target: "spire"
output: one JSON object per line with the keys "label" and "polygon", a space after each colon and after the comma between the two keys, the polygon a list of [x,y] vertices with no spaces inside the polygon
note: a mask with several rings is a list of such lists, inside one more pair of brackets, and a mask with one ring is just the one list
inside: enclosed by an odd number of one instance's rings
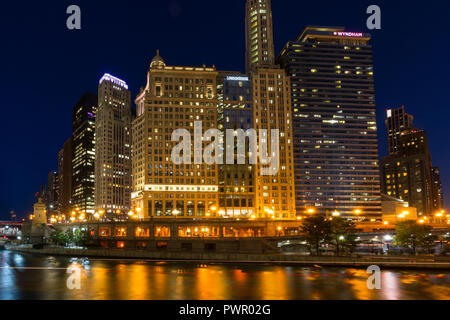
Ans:
{"label": "spire", "polygon": [[166,66],[166,65],[163,58],[160,56],[160,52],[158,48],[156,51],[156,55],[152,60],[150,64],[150,68],[157,67],[162,67]]}

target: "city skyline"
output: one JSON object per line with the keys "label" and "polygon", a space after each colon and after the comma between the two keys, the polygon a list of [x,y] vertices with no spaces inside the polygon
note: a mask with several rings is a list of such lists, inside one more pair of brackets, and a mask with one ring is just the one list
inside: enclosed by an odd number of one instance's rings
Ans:
{"label": "city skyline", "polygon": [[[53,108],[64,108],[63,116],[55,116],[61,112],[61,109],[54,113],[43,110],[44,117],[36,122],[36,126],[45,137],[47,132],[42,132],[45,127],[37,124],[44,124],[49,114],[52,121],[57,128],[61,128],[63,133],[54,135],[52,139],[47,139],[39,140],[42,147],[46,150],[46,154],[39,154],[41,160],[36,163],[33,161],[31,166],[21,170],[23,171],[23,176],[19,175],[16,179],[22,181],[21,185],[25,185],[25,180],[28,187],[15,192],[20,194],[13,197],[13,201],[9,201],[9,191],[8,186],[15,183],[8,178],[3,181],[5,185],[2,188],[3,194],[1,203],[0,212],[1,218],[5,219],[10,210],[14,209],[20,216],[24,216],[27,212],[31,211],[31,206],[33,201],[32,196],[39,187],[44,182],[49,171],[56,169],[56,155],[66,138],[70,136],[70,115],[72,107],[83,92],[88,91],[96,92],[94,88],[97,79],[105,72],[109,72],[115,75],[129,83],[132,94],[132,100],[136,97],[139,87],[143,82],[142,70],[146,67],[140,61],[137,69],[133,63],[133,72],[126,71],[129,58],[122,57],[122,62],[110,61],[107,63],[108,67],[103,66],[106,70],[100,71],[96,69],[95,73],[101,72],[94,77],[89,73],[84,75],[82,71],[71,71],[76,73],[77,84],[68,86],[71,90],[69,96],[60,99],[58,106]],[[379,48],[375,41],[374,45],[375,59],[375,82],[377,98],[378,127],[380,146],[380,156],[387,154],[386,139],[383,133],[385,130],[383,120],[384,114],[383,110],[388,107],[398,107],[402,104],[405,104],[408,112],[415,115],[415,122],[422,128],[428,132],[433,158],[433,163],[441,168],[442,178],[444,185],[444,194],[448,195],[447,191],[449,174],[445,164],[445,160],[444,147],[437,151],[433,146],[433,142],[443,141],[434,132],[435,128],[426,124],[426,117],[420,114],[417,106],[413,103],[408,103],[409,97],[400,97],[394,92],[388,94],[379,87],[385,87],[384,78],[384,74],[379,78],[377,75],[380,68],[383,70],[384,66],[377,61],[377,53],[387,49],[384,47]],[[223,56],[214,56],[209,53],[201,54],[202,50],[196,48],[193,46],[189,48],[190,54],[201,55],[201,59],[205,59],[216,65],[218,70],[244,70],[243,63],[244,49],[236,53],[236,58],[228,59]],[[143,59],[146,64],[154,54],[154,48],[159,47],[162,51],[165,59],[178,61],[170,65],[200,65],[198,58],[182,57],[175,58],[177,54],[170,45],[161,44],[155,40],[144,52],[140,53],[140,60]],[[275,48],[275,54],[280,53],[280,38],[285,42],[296,37],[295,33],[299,34],[307,25],[313,23],[306,23],[301,27],[290,32],[288,36],[276,30],[281,30],[281,20],[276,20],[283,14],[287,14],[286,7],[279,6],[281,1],[272,2],[274,17],[274,39],[276,43]],[[242,14],[245,4],[243,0],[236,7],[237,12],[236,17],[241,16],[241,23],[236,23],[241,33],[236,33],[232,45],[242,47],[243,43],[242,38],[242,30],[244,23],[244,18]],[[361,5],[360,16],[360,28],[356,29],[376,35],[383,31],[367,31],[364,24],[366,17],[363,4]],[[182,20],[183,12],[186,8],[180,5],[181,13],[177,16],[178,8],[171,6],[173,21]],[[29,180],[30,171],[36,171],[33,178]],[[341,25],[348,26],[343,18]],[[40,137],[37,131],[31,135]],[[44,94],[51,95],[52,89]],[[83,59],[80,59],[77,63],[83,64]],[[317,12],[317,17],[321,17],[321,13]],[[56,148],[56,152],[48,151]],[[347,29],[350,31],[352,23]],[[400,79],[397,81],[404,81],[404,79]],[[87,5],[85,10],[89,10]],[[85,28],[90,28],[88,24]],[[101,68],[99,63],[97,68]],[[421,82],[426,82],[424,78]],[[73,35],[67,34],[68,37]],[[240,39],[237,35],[241,35]],[[388,105],[387,101],[391,101]],[[205,64],[209,65],[206,61]]]}

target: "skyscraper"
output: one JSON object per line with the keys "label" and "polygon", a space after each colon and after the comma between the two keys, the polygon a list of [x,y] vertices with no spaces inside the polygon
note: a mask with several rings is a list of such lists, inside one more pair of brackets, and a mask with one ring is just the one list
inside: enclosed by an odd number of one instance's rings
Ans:
{"label": "skyscraper", "polygon": [[[253,128],[253,120],[252,97],[251,90],[252,84],[248,76],[235,72],[219,72],[217,83],[217,93],[219,102],[218,109],[218,127],[226,138],[226,130],[241,130],[246,131]],[[219,165],[219,207],[223,212],[224,216],[237,218],[253,216],[255,213],[254,207],[255,203],[255,167],[249,163],[249,156],[246,157],[245,164],[238,164],[237,159],[237,155],[234,155],[235,160],[234,164],[228,164],[224,163]],[[226,145],[232,144],[232,141],[227,140]]]}
{"label": "skyscraper", "polygon": [[[203,132],[217,127],[217,106],[216,81],[218,74],[214,67],[189,67],[167,66],[158,51],[150,65],[147,75],[147,83],[136,98],[137,115],[133,123],[133,182],[132,207],[140,217],[167,218],[204,218],[218,216],[218,172],[216,164],[208,164],[196,161],[203,153],[192,148],[190,154],[191,163],[175,164],[171,158],[172,149],[179,143],[171,141],[173,130],[180,129],[190,133],[191,138],[197,135],[201,138]],[[199,144],[204,148],[210,142],[192,139],[190,146]],[[200,127],[195,124],[201,123]]]}
{"label": "skyscraper", "polygon": [[47,190],[48,194],[47,205],[47,211],[50,215],[57,210],[58,205],[57,205],[58,183],[57,172],[51,171],[48,173],[47,180]]}
{"label": "skyscraper", "polygon": [[384,157],[381,161],[381,185],[383,193],[408,202],[410,206],[417,208],[418,215],[425,215],[433,213],[433,197],[431,171],[431,157],[428,148],[428,142],[426,133],[422,130],[413,129],[403,131],[400,135],[397,153]]}
{"label": "skyscraper", "polygon": [[388,109],[386,115],[387,117],[385,121],[386,128],[387,132],[388,142],[388,154],[394,154],[398,152],[398,147],[400,143],[400,134],[406,130],[413,129],[413,122],[414,116],[410,115],[405,112],[405,108],[403,105],[402,107],[393,109]]}
{"label": "skyscraper", "polygon": [[[256,131],[267,130],[267,136],[258,137],[266,145],[270,155],[277,155],[279,158],[278,171],[263,177],[261,169],[266,166],[259,161],[255,167],[256,181],[255,179],[256,190],[255,205],[257,217],[285,219],[295,219],[293,152],[291,108],[290,80],[285,71],[275,64],[273,38],[273,28],[271,4],[270,0],[246,0],[246,42],[247,72],[250,76],[252,83],[252,91],[253,127]],[[271,144],[272,133],[276,133],[277,129],[279,134],[279,150],[271,150],[277,146]]]}
{"label": "skyscraper", "polygon": [[255,71],[257,67],[265,66],[268,67],[273,67],[275,62],[273,35],[273,28],[271,4],[271,0],[247,0],[246,5],[246,67],[247,73]]}
{"label": "skyscraper", "polygon": [[78,208],[81,212],[94,213],[94,200],[95,152],[95,116],[97,108],[98,99],[96,94],[86,92],[76,104],[73,108],[72,130],[73,140],[73,149],[72,166],[73,170],[72,179],[72,209]]}
{"label": "skyscraper", "polygon": [[443,188],[440,175],[440,171],[439,167],[432,167],[431,170],[432,187],[433,193],[433,209],[435,210],[439,210],[444,208],[444,203]]}
{"label": "skyscraper", "polygon": [[72,138],[70,138],[65,142],[63,147],[58,154],[58,189],[59,193],[58,198],[58,209],[60,213],[64,214],[68,214],[71,210],[72,184],[72,157],[73,151]]}
{"label": "skyscraper", "polygon": [[131,146],[132,142],[131,131],[132,114],[131,111],[131,95],[127,84],[123,81],[106,73],[100,80],[98,92],[98,107],[95,122],[95,210],[103,209],[107,213],[111,213],[120,211],[126,213],[130,210],[131,204]]}
{"label": "skyscraper", "polygon": [[353,217],[360,214],[367,218],[375,219],[381,216],[381,207],[376,116],[376,105],[373,72],[372,50],[369,34],[346,32],[344,28],[326,27],[307,27],[296,41],[289,41],[276,59],[291,78],[292,111],[294,131],[293,135],[295,171],[296,205],[301,214],[311,210],[330,215],[335,211],[346,217]]}

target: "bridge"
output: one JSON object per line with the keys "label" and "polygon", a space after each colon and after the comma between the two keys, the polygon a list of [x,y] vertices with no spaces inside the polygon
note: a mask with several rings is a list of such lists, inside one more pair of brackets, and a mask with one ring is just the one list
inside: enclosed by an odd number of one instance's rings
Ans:
{"label": "bridge", "polygon": [[5,239],[16,239],[21,236],[23,223],[19,222],[5,221],[0,221],[0,238]]}

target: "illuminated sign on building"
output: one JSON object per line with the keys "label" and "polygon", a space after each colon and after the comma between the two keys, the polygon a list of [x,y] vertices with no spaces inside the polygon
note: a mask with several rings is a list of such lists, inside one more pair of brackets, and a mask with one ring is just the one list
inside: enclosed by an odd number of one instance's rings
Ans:
{"label": "illuminated sign on building", "polygon": [[349,32],[333,32],[333,35],[337,36],[354,37],[363,37],[363,33]]}
{"label": "illuminated sign on building", "polygon": [[124,81],[109,74],[104,74],[102,78],[101,78],[99,82],[100,84],[104,81],[109,81],[126,89],[128,89],[128,86],[125,81]]}
{"label": "illuminated sign on building", "polygon": [[248,77],[232,76],[228,76],[227,75],[226,80],[235,81],[249,81],[249,78]]}

